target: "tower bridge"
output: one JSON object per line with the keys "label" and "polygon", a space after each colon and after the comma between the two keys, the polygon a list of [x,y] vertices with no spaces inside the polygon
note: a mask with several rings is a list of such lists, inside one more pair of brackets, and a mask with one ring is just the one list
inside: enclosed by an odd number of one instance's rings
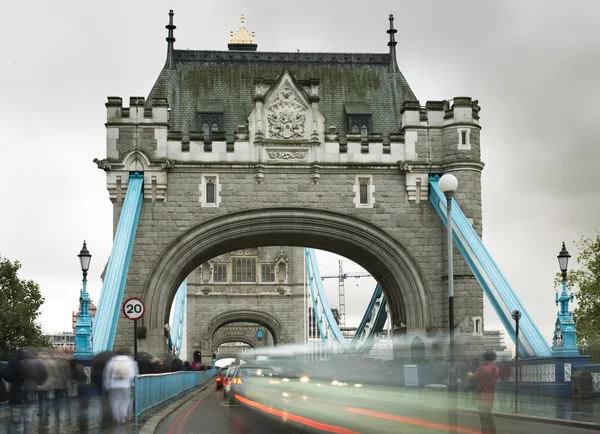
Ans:
{"label": "tower bridge", "polygon": [[119,96],[107,98],[107,156],[95,162],[104,170],[115,223],[115,239],[98,310],[93,342],[95,352],[132,343],[131,329],[116,312],[123,297],[141,297],[148,310],[142,321],[147,332],[139,350],[161,355],[168,351],[163,332],[180,284],[187,281],[186,308],[188,359],[195,350],[207,356],[237,323],[252,323],[266,330],[273,344],[299,342],[305,338],[304,272],[308,270],[312,307],[321,339],[340,344],[346,342],[327,303],[312,249],[328,250],[358,263],[379,282],[353,344],[379,328],[386,312],[394,333],[444,338],[449,325],[446,262],[446,200],[437,183],[440,175],[452,173],[461,185],[454,195],[457,216],[453,234],[459,250],[453,255],[457,330],[482,343],[484,292],[514,339],[510,311],[517,308],[524,312],[522,352],[528,355],[549,356],[550,348],[482,244],[480,108],[478,101],[466,96],[420,103],[399,68],[392,15],[386,53],[261,53],[253,42],[233,38],[228,51],[176,50],[172,11],[167,36],[167,59],[147,97],[130,97],[128,107]]}

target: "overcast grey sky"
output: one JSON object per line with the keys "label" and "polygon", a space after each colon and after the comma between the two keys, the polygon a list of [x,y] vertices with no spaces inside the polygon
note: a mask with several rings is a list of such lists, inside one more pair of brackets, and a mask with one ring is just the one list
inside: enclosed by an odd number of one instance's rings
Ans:
{"label": "overcast grey sky", "polygon": [[[373,1],[212,1],[192,2],[126,1],[107,0],[100,2],[25,0],[0,1],[2,53],[0,63],[2,73],[0,107],[0,189],[3,202],[0,229],[0,255],[23,262],[22,277],[37,280],[46,299],[41,320],[45,331],[69,330],[71,310],[77,308],[81,274],[76,256],[85,238],[92,254],[89,288],[96,301],[101,287],[100,274],[111,250],[111,206],[106,189],[104,172],[97,170],[91,159],[105,156],[105,102],[107,96],[147,96],[165,61],[168,8],[175,8],[176,48],[226,50],[230,30],[239,27],[239,14],[245,13],[247,29],[255,31],[259,51],[386,52],[389,11],[396,15],[398,64],[421,103],[464,95],[480,100],[482,133],[484,242],[545,335],[550,337],[556,313],[553,284],[561,242],[565,240],[572,255],[576,254],[572,241],[599,228],[600,201],[595,174],[600,158],[600,1]],[[373,287],[363,280],[347,282],[349,323],[358,323]],[[486,329],[501,326],[489,304],[486,310]],[[328,258],[321,267],[329,273],[337,271],[336,258]]]}

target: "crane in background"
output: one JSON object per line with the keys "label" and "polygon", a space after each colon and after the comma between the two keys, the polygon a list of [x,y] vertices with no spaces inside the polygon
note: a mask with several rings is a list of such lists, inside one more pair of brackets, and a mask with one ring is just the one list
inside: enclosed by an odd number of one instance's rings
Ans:
{"label": "crane in background", "polygon": [[345,326],[345,279],[351,277],[358,278],[367,277],[371,277],[370,273],[362,272],[354,272],[344,273],[343,268],[343,261],[339,259],[339,269],[338,274],[332,275],[322,275],[321,278],[322,280],[330,278],[337,278],[338,280],[339,311],[340,317],[340,326],[343,327]]}

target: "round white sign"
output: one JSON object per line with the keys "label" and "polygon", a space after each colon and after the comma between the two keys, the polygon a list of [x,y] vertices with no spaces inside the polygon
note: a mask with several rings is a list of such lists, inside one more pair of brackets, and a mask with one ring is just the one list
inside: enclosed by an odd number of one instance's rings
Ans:
{"label": "round white sign", "polygon": [[124,302],[122,310],[125,317],[131,320],[137,320],[143,317],[145,312],[145,306],[141,299],[137,298],[130,298]]}

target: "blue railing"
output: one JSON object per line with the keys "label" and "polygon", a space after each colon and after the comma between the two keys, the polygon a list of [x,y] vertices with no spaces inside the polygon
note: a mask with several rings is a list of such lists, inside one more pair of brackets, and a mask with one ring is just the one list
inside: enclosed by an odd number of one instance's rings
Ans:
{"label": "blue railing", "polygon": [[216,369],[212,369],[206,371],[180,372],[160,374],[152,374],[140,375],[135,378],[135,394],[134,413],[136,423],[153,411],[160,408],[173,399],[177,398],[213,378],[216,374]]}

